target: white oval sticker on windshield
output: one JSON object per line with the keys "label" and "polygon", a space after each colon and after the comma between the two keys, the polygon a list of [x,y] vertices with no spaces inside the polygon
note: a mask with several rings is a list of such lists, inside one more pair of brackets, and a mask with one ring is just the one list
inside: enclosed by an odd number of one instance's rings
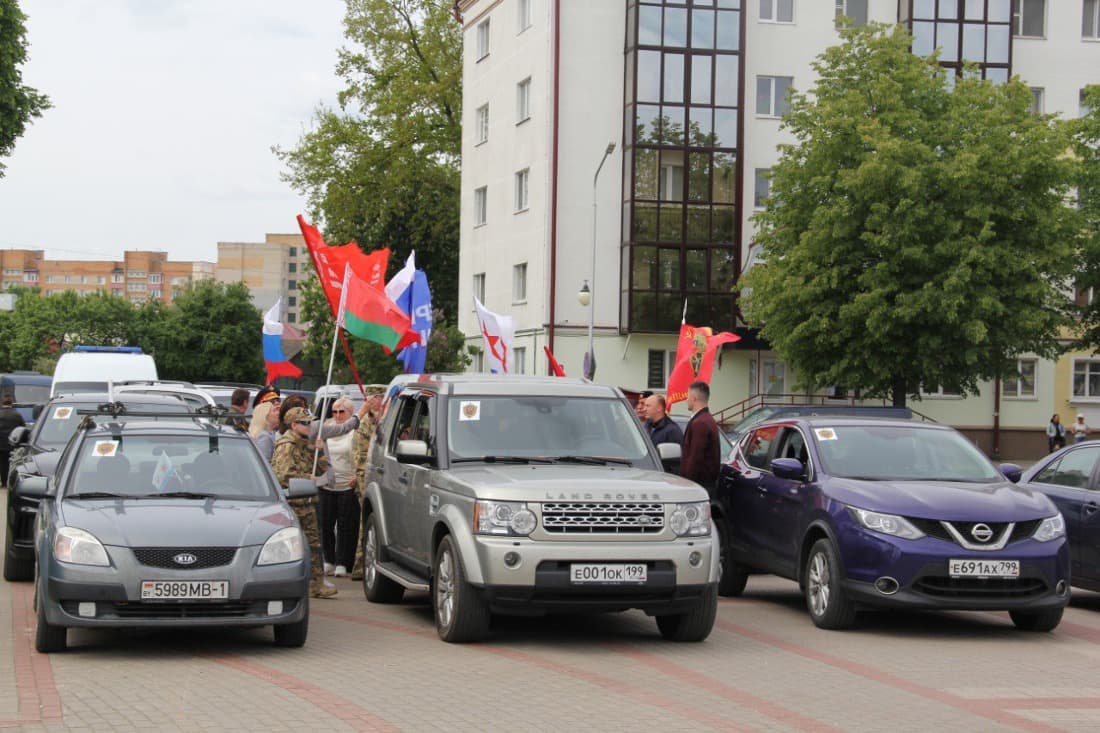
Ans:
{"label": "white oval sticker on windshield", "polygon": [[53,414],[53,419],[60,419],[64,420],[69,418],[72,414],[73,408],[66,406],[56,408]]}
{"label": "white oval sticker on windshield", "polygon": [[816,428],[815,431],[818,440],[822,441],[837,440],[838,437],[833,428]]}
{"label": "white oval sticker on windshield", "polygon": [[473,421],[480,420],[480,401],[460,401],[459,421]]}
{"label": "white oval sticker on windshield", "polygon": [[115,455],[118,447],[118,441],[112,440],[99,440],[95,442],[94,450],[94,454],[101,457],[110,457]]}

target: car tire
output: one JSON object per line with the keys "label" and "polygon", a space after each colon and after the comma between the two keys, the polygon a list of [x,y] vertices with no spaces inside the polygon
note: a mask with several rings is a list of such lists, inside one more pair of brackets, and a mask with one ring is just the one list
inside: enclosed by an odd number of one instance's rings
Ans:
{"label": "car tire", "polygon": [[1050,610],[1034,612],[1022,611],[1010,611],[1009,615],[1016,628],[1023,631],[1038,632],[1048,632],[1054,630],[1063,619],[1064,607]]}
{"label": "car tire", "polygon": [[274,642],[276,646],[285,647],[300,647],[304,645],[308,635],[309,617],[309,599],[307,595],[302,601],[304,608],[304,614],[301,620],[287,624],[275,625],[273,629]]}
{"label": "car tire", "polygon": [[451,536],[445,536],[439,544],[435,557],[431,587],[433,609],[439,637],[446,642],[459,643],[479,641],[487,635],[491,616],[488,606],[476,590],[467,582],[460,557]]}
{"label": "car tire", "polygon": [[670,641],[685,642],[700,642],[706,639],[712,631],[716,619],[718,600],[718,586],[709,586],[705,591],[699,604],[693,610],[683,614],[671,615],[656,615],[656,622],[662,637]]}
{"label": "car tire", "polygon": [[836,630],[849,628],[854,624],[857,612],[855,605],[846,596],[842,584],[843,577],[837,553],[831,541],[827,539],[819,539],[811,548],[804,571],[803,583],[807,607],[814,624],[820,628]]}
{"label": "car tire", "polygon": [[718,588],[718,595],[724,597],[737,597],[741,596],[747,584],[748,574],[747,570],[732,560],[729,544],[728,530],[723,528],[723,524],[715,523],[718,528],[718,538],[720,545],[720,578]]}
{"label": "car tire", "polygon": [[395,603],[402,600],[405,589],[399,584],[378,572],[376,565],[380,556],[380,536],[378,530],[378,522],[374,513],[369,513],[365,518],[363,536],[363,588],[365,597],[369,602],[378,603]]}
{"label": "car tire", "polygon": [[67,627],[49,624],[46,618],[46,599],[36,592],[36,618],[35,649],[40,653],[52,653],[65,651],[67,647]]}
{"label": "car tire", "polygon": [[11,527],[9,525],[5,537],[3,577],[5,581],[16,582],[33,580],[34,574],[34,558],[20,559],[14,557],[14,550]]}

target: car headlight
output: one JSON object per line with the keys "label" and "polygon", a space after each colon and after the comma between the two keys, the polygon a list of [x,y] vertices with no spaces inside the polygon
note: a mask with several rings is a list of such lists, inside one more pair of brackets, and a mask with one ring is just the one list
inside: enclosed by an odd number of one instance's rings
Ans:
{"label": "car headlight", "polygon": [[711,519],[710,506],[709,502],[695,502],[676,505],[669,519],[669,526],[677,536],[705,536],[710,534]]}
{"label": "car headlight", "polygon": [[926,535],[904,517],[851,507],[848,507],[852,515],[863,527],[875,532],[906,539],[918,539]]}
{"label": "car headlight", "polygon": [[102,543],[92,534],[84,530],[72,527],[63,526],[57,529],[53,545],[53,553],[56,560],[68,563],[85,565],[104,566],[110,566],[108,555]]}
{"label": "car headlight", "polygon": [[302,531],[297,527],[287,527],[277,531],[269,537],[263,546],[259,554],[257,565],[273,565],[304,560],[306,543]]}
{"label": "car headlight", "polygon": [[1045,542],[1065,536],[1065,523],[1064,518],[1060,513],[1051,517],[1045,518],[1040,524],[1032,536],[1036,540]]}
{"label": "car headlight", "polygon": [[474,532],[478,534],[527,536],[537,527],[537,520],[534,514],[521,502],[509,502],[477,501],[475,505],[474,518]]}

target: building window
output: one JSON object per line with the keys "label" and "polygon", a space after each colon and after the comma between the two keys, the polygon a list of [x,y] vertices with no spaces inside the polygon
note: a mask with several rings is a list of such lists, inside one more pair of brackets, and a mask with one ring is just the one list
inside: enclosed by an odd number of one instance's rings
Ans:
{"label": "building window", "polygon": [[793,12],[794,0],[760,0],[759,6],[760,12],[760,20],[768,22],[778,22],[789,23],[793,22]]}
{"label": "building window", "polygon": [[757,89],[756,112],[758,116],[779,117],[789,112],[788,93],[793,82],[793,77],[757,76]]}
{"label": "building window", "polygon": [[529,169],[525,169],[515,173],[515,182],[514,203],[516,212],[524,211],[528,209],[528,191]]}
{"label": "building window", "polygon": [[489,53],[490,31],[490,19],[486,19],[477,26],[477,46],[478,60],[485,58]]}
{"label": "building window", "polygon": [[1013,397],[1017,398],[1034,397],[1036,393],[1035,386],[1037,363],[1037,359],[1018,359],[1017,364],[1017,375],[1004,380],[1002,384],[1002,394],[1006,397]]}
{"label": "building window", "polygon": [[293,246],[292,246],[290,247],[289,248],[289,256],[293,258],[297,256],[297,247]]}
{"label": "building window", "polygon": [[130,292],[144,292],[148,289],[146,283],[135,282],[127,283],[126,289]]}
{"label": "building window", "polygon": [[1091,40],[1100,40],[1100,0],[1084,0],[1083,5],[1082,30],[1082,37]]}
{"label": "building window", "polygon": [[474,372],[484,372],[484,355],[482,350],[477,348],[470,348],[471,362],[471,367]]}
{"label": "building window", "polygon": [[127,277],[132,278],[146,278],[146,271],[131,270],[127,272]]}
{"label": "building window", "polygon": [[1079,91],[1079,117],[1083,118],[1089,115],[1090,107],[1086,103],[1086,93],[1084,88]]}
{"label": "building window", "polygon": [[1044,98],[1045,94],[1044,88],[1038,87],[1032,87],[1030,90],[1032,98],[1032,102],[1030,110],[1033,114],[1041,114],[1044,112],[1045,102]]}
{"label": "building window", "polygon": [[106,277],[104,276],[96,276],[96,283],[99,284],[105,284],[106,282]]}
{"label": "building window", "polygon": [[1013,35],[1020,37],[1045,37],[1045,18],[1046,0],[1013,0],[1012,7],[1012,19]]}
{"label": "building window", "polygon": [[287,323],[296,323],[296,314],[292,312],[288,312],[286,315],[286,319]]}
{"label": "building window", "polygon": [[162,274],[159,273],[149,274],[149,282],[153,284],[160,284],[162,281]]}
{"label": "building window", "polygon": [[530,118],[530,95],[531,79],[528,77],[517,84],[516,102],[517,124],[524,122]]}
{"label": "building window", "polygon": [[867,0],[836,0],[836,6],[835,17],[838,28],[840,24],[840,19],[845,17],[849,18],[852,26],[857,27],[863,26],[867,24],[868,17],[867,8],[868,3]]}
{"label": "building window", "polygon": [[1075,359],[1073,365],[1073,398],[1100,398],[1100,360],[1080,359]]}
{"label": "building window", "polygon": [[474,191],[474,226],[480,226],[485,224],[487,220],[487,187],[480,187]]}
{"label": "building window", "polygon": [[773,359],[763,359],[761,367],[761,372],[762,382],[759,387],[759,392],[763,394],[774,395],[781,395],[787,393],[786,382],[786,366],[784,362]]}
{"label": "building window", "polygon": [[488,141],[489,127],[489,106],[486,104],[476,109],[476,144],[479,145]]}
{"label": "building window", "polygon": [[297,263],[293,262],[289,262],[288,265],[288,272],[291,273],[297,273]]}
{"label": "building window", "polygon": [[297,290],[297,284],[296,280],[288,280],[287,283],[288,290]]}
{"label": "building window", "polygon": [[297,306],[297,296],[288,296],[288,307],[292,308]]}
{"label": "building window", "polygon": [[944,388],[943,385],[938,385],[934,391],[927,391],[923,386],[920,391],[921,397],[940,398],[957,398],[962,397],[960,393]]}
{"label": "building window", "polygon": [[647,389],[665,389],[668,377],[674,365],[675,357],[675,351],[657,350],[650,349],[648,353],[647,366]]}
{"label": "building window", "polygon": [[523,31],[531,26],[531,0],[518,0],[517,9],[517,19],[518,33]]}
{"label": "building window", "polygon": [[150,297],[152,298],[159,299],[162,297],[162,293],[161,289],[157,288],[158,289],[153,289],[149,291]]}
{"label": "building window", "polygon": [[517,374],[526,374],[526,347],[517,347],[512,349],[512,359],[513,357],[512,373]]}
{"label": "building window", "polygon": [[757,168],[755,171],[754,196],[754,208],[759,209],[765,208],[767,204],[767,199],[770,193],[770,169],[764,168]]}
{"label": "building window", "polygon": [[38,282],[38,272],[24,272],[23,277],[23,282]]}
{"label": "building window", "polygon": [[473,276],[473,294],[476,299],[483,304],[485,303],[485,273],[478,273]]}
{"label": "building window", "polygon": [[111,276],[111,283],[124,283],[124,275],[120,273],[113,273]]}
{"label": "building window", "polygon": [[513,266],[513,303],[519,303],[526,302],[527,298],[526,288],[527,278],[527,263],[523,263]]}

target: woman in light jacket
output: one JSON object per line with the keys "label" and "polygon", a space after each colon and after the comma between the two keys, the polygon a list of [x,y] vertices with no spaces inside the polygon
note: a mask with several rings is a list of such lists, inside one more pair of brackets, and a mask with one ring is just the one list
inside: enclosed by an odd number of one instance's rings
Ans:
{"label": "woman in light jacket", "polygon": [[[345,576],[354,564],[360,517],[360,507],[355,489],[356,481],[356,469],[354,452],[355,430],[360,421],[352,419],[354,403],[346,397],[340,397],[333,404],[331,420],[325,422],[322,434],[330,468],[318,481],[321,542],[325,571],[338,577]],[[334,433],[333,428],[351,428],[327,438],[326,433]]]}

